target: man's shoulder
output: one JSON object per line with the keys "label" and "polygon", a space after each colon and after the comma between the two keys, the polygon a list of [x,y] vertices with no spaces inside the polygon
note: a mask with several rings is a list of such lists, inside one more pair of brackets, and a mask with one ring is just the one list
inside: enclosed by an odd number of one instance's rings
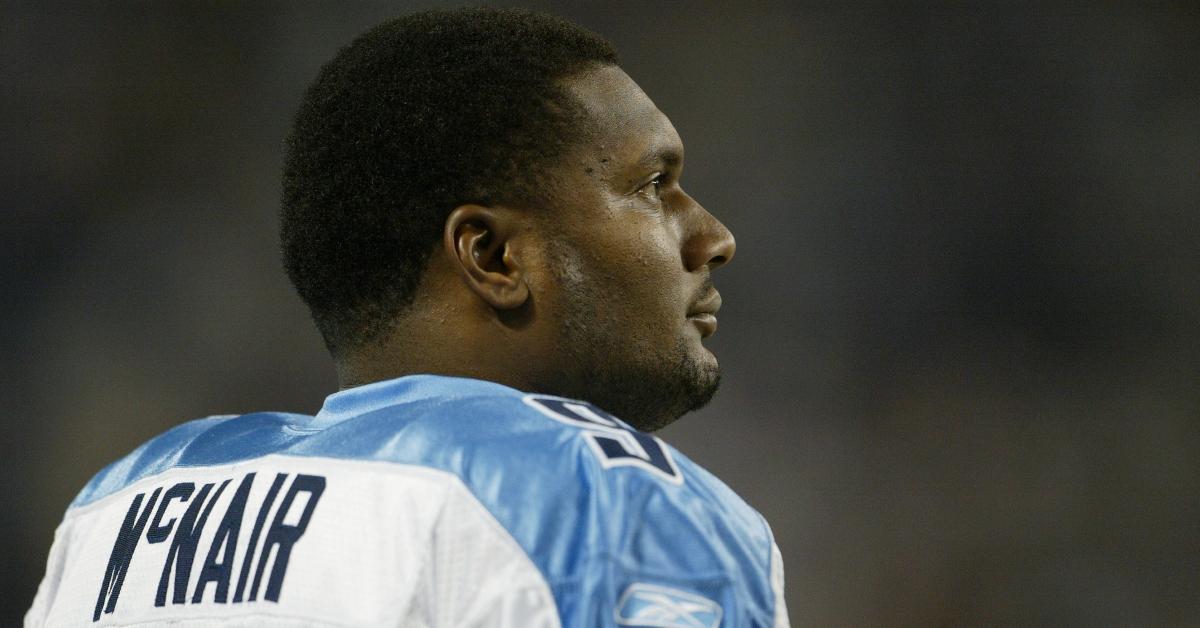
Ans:
{"label": "man's shoulder", "polygon": [[623,489],[642,483],[678,486],[684,483],[679,454],[656,437],[637,430],[586,401],[497,387],[430,397],[383,406],[341,422],[289,450],[291,454],[367,460],[428,467],[454,474],[485,501],[508,499],[525,501],[529,506],[577,503],[583,494]]}
{"label": "man's shoulder", "polygon": [[674,546],[672,563],[656,565],[665,572],[680,568],[710,575],[722,571],[731,557],[738,563],[759,567],[769,562],[771,535],[761,516],[724,483],[653,434],[642,432],[590,402],[541,393],[528,393],[493,384],[437,378],[419,385],[440,387],[436,394],[408,396],[336,424],[295,451],[424,466],[445,471],[459,478],[474,497],[496,517],[551,579],[576,577],[596,557],[633,550],[645,557]]}
{"label": "man's shoulder", "polygon": [[579,438],[590,426],[584,421],[562,417],[572,411],[591,412],[585,402],[543,395],[531,395],[489,382],[437,377],[415,377],[420,394],[388,394],[386,399],[363,403],[362,398],[345,411],[326,411],[341,393],[331,396],[326,409],[314,416],[280,412],[260,412],[238,415],[218,415],[187,421],[153,437],[97,473],[76,497],[71,507],[84,506],[141,480],[178,467],[207,467],[240,463],[272,455],[375,462],[428,467],[449,472],[467,480],[473,475],[493,476],[502,473],[543,476],[567,484],[578,478],[579,457],[588,455],[588,442],[594,447],[600,440]]}
{"label": "man's shoulder", "polygon": [[659,487],[670,501],[703,499],[747,521],[758,517],[732,490],[657,437],[638,430],[589,402],[544,394],[528,393],[486,382],[430,377],[415,384],[425,388],[420,394],[389,394],[383,402],[360,404],[342,415],[324,410],[315,416],[275,412],[214,416],[183,423],[155,437],[98,473],[79,494],[72,506],[85,505],[144,478],[178,467],[200,467],[224,465],[275,455],[376,462],[433,468],[460,477],[468,487],[524,486],[546,504],[579,499],[582,493],[599,492],[619,508],[626,500],[621,496]]}
{"label": "man's shoulder", "polygon": [[238,438],[236,434],[275,432],[282,426],[295,423],[303,415],[275,412],[260,412],[243,415],[216,415],[193,420],[177,425],[146,441],[129,453],[106,466],[93,476],[72,502],[71,508],[83,506],[103,498],[145,478],[179,466],[204,466],[228,461],[249,459],[261,455],[260,450],[271,447],[270,443],[248,438]]}
{"label": "man's shoulder", "polygon": [[[643,433],[587,401],[523,392],[486,383],[454,382],[441,379],[399,381],[333,395],[317,416],[270,413],[212,417],[183,424],[151,440],[100,473],[77,498],[71,519],[103,517],[126,526],[159,525],[149,517],[198,490],[188,509],[200,517],[220,499],[212,517],[226,520],[234,503],[265,504],[253,521],[264,520],[277,492],[281,504],[307,490],[324,505],[311,533],[350,527],[380,543],[393,536],[417,544],[434,527],[453,538],[462,512],[471,512],[516,543],[554,593],[563,616],[583,625],[591,622],[588,591],[601,590],[632,597],[665,586],[716,601],[733,592],[737,599],[751,600],[749,608],[770,609],[762,574],[771,572],[771,539],[763,519],[722,483],[654,435]],[[271,525],[286,525],[291,510],[280,505]],[[464,511],[446,509],[447,505],[466,504]],[[416,531],[404,537],[401,523]],[[603,607],[611,614],[615,598]]]}

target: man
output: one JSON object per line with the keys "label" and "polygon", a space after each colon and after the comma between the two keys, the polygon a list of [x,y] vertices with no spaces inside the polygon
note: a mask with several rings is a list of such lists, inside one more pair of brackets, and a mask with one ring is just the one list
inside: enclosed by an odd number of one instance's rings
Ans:
{"label": "man", "polygon": [[168,431],[101,472],[74,501],[58,531],[27,625],[233,624],[447,626],[786,626],[780,554],[763,519],[720,482],[648,432],[708,402],[719,384],[718,362],[701,342],[715,331],[720,299],[710,275],[734,254],[733,235],[679,186],[684,147],[669,121],[618,66],[611,46],[594,34],[547,16],[512,11],[464,10],[416,14],[383,24],[360,37],[324,67],[301,105],[287,148],[281,228],[285,266],[334,357],[341,387],[315,416],[268,413],[205,418]]}

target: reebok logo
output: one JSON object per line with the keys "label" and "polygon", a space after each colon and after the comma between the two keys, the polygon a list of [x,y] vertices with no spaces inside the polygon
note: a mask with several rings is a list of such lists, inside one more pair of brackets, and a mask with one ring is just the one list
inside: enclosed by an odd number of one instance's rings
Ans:
{"label": "reebok logo", "polygon": [[668,587],[642,583],[633,583],[621,595],[614,613],[618,625],[669,628],[715,628],[720,624],[722,610],[719,604],[705,597]]}

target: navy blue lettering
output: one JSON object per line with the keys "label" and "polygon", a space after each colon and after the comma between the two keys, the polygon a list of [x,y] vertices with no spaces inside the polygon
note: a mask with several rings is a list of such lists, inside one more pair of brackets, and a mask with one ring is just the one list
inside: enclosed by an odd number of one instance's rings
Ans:
{"label": "navy blue lettering", "polygon": [[179,522],[176,530],[165,562],[156,597],[155,606],[165,605],[167,591],[171,578],[172,565],[175,567],[173,604],[184,604],[191,569],[200,535],[213,507],[230,480],[225,480],[206,504],[206,497],[213,487],[211,483],[204,485]]}
{"label": "navy blue lettering", "polygon": [[145,493],[140,493],[135,496],[120,528],[105,571],[93,616],[93,622],[98,621],[102,612],[109,614],[113,613],[134,553],[141,536],[161,491],[160,487],[154,490],[146,507],[138,515]]}
{"label": "navy blue lettering", "polygon": [[[125,575],[130,569],[130,564],[133,560],[133,551],[138,549],[138,540],[142,539],[142,531],[146,524],[162,489],[161,485],[150,494],[150,501],[142,511],[142,515],[138,516],[138,511],[146,494],[142,491],[134,498],[116,536],[116,541],[113,545],[113,554],[108,557],[108,567],[104,568],[104,579],[100,585],[100,597],[96,598],[96,609],[91,616],[91,621],[100,621],[101,611],[109,613],[116,610],[116,599],[121,595],[121,586],[125,584]],[[107,598],[108,604],[103,603]]]}
{"label": "navy blue lettering", "polygon": [[[273,481],[258,511],[241,569],[233,600],[234,603],[242,603],[244,590],[249,577],[251,567],[254,561],[259,537],[269,512],[288,474],[278,473]],[[257,585],[257,581],[251,595],[251,600],[255,599]]]}
{"label": "navy blue lettering", "polygon": [[[304,533],[316,506],[326,486],[326,480],[323,476],[297,475],[282,502],[266,535],[250,593],[250,600],[255,600],[266,564],[271,554],[272,547],[277,547],[276,555],[263,599],[278,602],[283,579],[286,571],[292,548]],[[298,522],[294,525],[285,525],[284,520],[297,495],[302,492],[310,493],[308,500]]]}
{"label": "navy blue lettering", "polygon": [[[206,586],[210,582],[216,582],[215,603],[226,604],[230,577],[237,545],[238,536],[245,507],[255,474],[250,472],[244,478],[234,495],[225,515],[218,526],[204,564],[198,576],[196,587],[192,599],[192,603],[200,603]],[[218,564],[217,555],[224,545],[223,557]]]}
{"label": "navy blue lettering", "polygon": [[174,485],[163,495],[161,504],[152,521],[146,535],[147,540],[151,543],[160,543],[168,538],[176,520],[173,518],[164,526],[160,524],[171,500],[178,498],[183,502],[187,501],[194,491],[195,487],[193,483],[187,482]]}

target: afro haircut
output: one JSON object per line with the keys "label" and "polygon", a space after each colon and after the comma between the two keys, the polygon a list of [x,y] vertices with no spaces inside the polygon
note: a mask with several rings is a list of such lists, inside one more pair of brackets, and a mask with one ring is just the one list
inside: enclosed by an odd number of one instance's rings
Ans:
{"label": "afro haircut", "polygon": [[337,356],[382,336],[412,299],[449,211],[464,203],[537,206],[547,200],[538,190],[565,150],[581,137],[581,108],[558,86],[561,79],[591,66],[618,63],[613,47],[600,36],[552,16],[513,10],[465,9],[417,13],[389,21],[362,34],[326,64],[305,94],[286,143],[281,212],[281,242],[285,271],[311,312],[330,352]]}

